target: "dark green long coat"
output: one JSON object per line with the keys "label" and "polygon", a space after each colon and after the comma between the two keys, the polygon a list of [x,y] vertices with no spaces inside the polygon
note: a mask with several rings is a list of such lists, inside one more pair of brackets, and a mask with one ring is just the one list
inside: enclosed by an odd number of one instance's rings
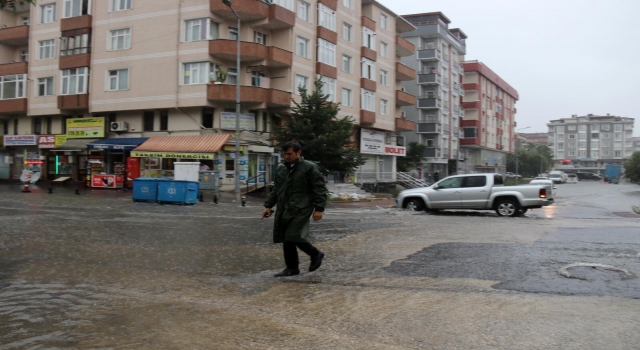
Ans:
{"label": "dark green long coat", "polygon": [[263,205],[267,208],[271,208],[277,204],[275,215],[273,237],[275,243],[281,243],[285,241],[298,242],[307,242],[311,216],[314,210],[322,212],[326,204],[328,192],[326,188],[324,178],[317,165],[301,157],[291,173],[285,164],[280,164],[277,169],[274,183],[275,185],[269,197]]}

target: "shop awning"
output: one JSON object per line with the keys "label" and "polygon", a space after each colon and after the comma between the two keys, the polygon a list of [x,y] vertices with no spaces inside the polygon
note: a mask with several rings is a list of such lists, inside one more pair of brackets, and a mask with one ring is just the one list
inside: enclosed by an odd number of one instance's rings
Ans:
{"label": "shop awning", "polygon": [[208,154],[217,153],[228,140],[232,136],[229,134],[217,134],[213,135],[200,135],[178,136],[153,136],[133,150],[137,152],[165,152],[188,153],[204,153]]}
{"label": "shop awning", "polygon": [[148,140],[148,138],[104,138],[106,139],[101,139],[88,143],[86,147],[93,149],[123,150],[131,151],[141,144]]}
{"label": "shop awning", "polygon": [[77,151],[87,149],[87,145],[91,142],[97,141],[97,139],[67,139],[67,141],[52,149],[49,150],[54,151]]}

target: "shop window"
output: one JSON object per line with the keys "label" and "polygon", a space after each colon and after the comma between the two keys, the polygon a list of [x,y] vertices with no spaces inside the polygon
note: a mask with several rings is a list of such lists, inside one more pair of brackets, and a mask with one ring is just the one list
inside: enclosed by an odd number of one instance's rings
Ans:
{"label": "shop window", "polygon": [[163,131],[167,131],[168,129],[168,111],[166,110],[162,110],[164,111],[160,111],[160,130]]}
{"label": "shop window", "polygon": [[202,126],[205,128],[209,129],[213,128],[214,120],[214,110],[211,108],[203,108],[202,113]]}
{"label": "shop window", "polygon": [[154,125],[155,113],[152,111],[145,111],[143,115],[143,131],[154,131]]}

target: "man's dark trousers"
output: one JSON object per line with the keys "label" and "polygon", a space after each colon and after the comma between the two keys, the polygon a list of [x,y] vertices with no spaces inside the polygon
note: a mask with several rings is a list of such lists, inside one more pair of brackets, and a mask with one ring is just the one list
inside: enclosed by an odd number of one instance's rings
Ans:
{"label": "man's dark trousers", "polygon": [[321,252],[308,242],[292,242],[284,241],[283,244],[284,256],[285,262],[287,269],[295,271],[299,271],[299,261],[297,249],[298,248],[311,257],[317,256]]}

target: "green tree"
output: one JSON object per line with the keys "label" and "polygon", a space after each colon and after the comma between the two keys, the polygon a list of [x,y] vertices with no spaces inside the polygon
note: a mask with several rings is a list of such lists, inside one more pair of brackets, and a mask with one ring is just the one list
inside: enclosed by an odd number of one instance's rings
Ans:
{"label": "green tree", "polygon": [[404,157],[397,157],[397,170],[402,172],[406,172],[417,167],[422,161],[423,155],[425,150],[427,146],[421,144],[417,142],[410,142],[407,149],[406,156]]}
{"label": "green tree", "polygon": [[631,157],[627,159],[624,164],[625,170],[625,177],[632,181],[636,182],[640,182],[640,151],[638,151],[633,153]]}
{"label": "green tree", "polygon": [[35,0],[0,0],[0,9],[4,9],[5,7],[11,9],[15,9],[16,6],[25,4],[29,3],[31,4],[35,4]]}
{"label": "green tree", "polygon": [[271,139],[279,144],[283,144],[289,141],[294,140],[300,143],[303,149],[303,156],[308,160],[317,162],[320,169],[325,175],[329,172],[345,172],[353,170],[366,162],[360,153],[355,143],[351,138],[355,133],[355,125],[351,117],[338,118],[339,105],[335,104],[328,100],[328,95],[322,94],[323,82],[319,79],[314,82],[315,90],[309,94],[305,88],[299,88],[301,99],[300,103],[293,101],[294,105],[291,109],[290,118],[286,119],[282,127],[272,123],[272,135]]}
{"label": "green tree", "polygon": [[[532,177],[542,172],[546,172],[551,166],[553,162],[552,151],[548,146],[529,143],[524,146],[524,147],[517,150],[518,166],[517,172],[522,175]],[[516,173],[516,154],[507,154],[507,171],[510,172]]]}

